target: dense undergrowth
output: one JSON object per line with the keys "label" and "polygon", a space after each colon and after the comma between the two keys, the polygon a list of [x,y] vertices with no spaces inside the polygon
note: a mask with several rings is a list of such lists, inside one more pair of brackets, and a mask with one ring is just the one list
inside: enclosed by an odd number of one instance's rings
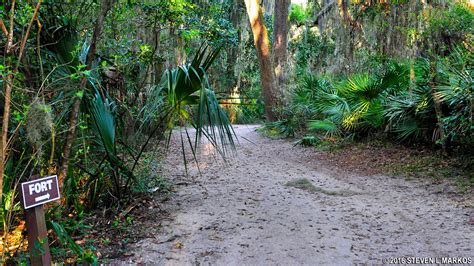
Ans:
{"label": "dense undergrowth", "polygon": [[[330,138],[349,138],[353,139],[382,134],[394,141],[408,143],[423,143],[441,147],[446,147],[447,151],[468,149],[472,147],[474,140],[472,134],[472,101],[471,94],[473,83],[473,60],[471,47],[456,49],[450,57],[431,63],[427,59],[419,58],[412,64],[388,63],[385,69],[378,72],[354,74],[347,78],[340,79],[310,74],[303,76],[301,82],[294,92],[290,106],[284,110],[283,116],[289,117],[280,121],[266,124],[268,128],[273,128],[286,136],[294,136],[295,132],[307,131],[317,133],[319,139]],[[415,74],[410,77],[410,72]]]}
{"label": "dense undergrowth", "polygon": [[[46,215],[50,246],[54,261],[73,263],[99,263],[100,252],[96,247],[106,240],[88,237],[97,221],[105,222],[102,231],[126,235],[123,228],[132,225],[133,215],[124,211],[135,204],[134,200],[156,191],[165,196],[170,191],[169,184],[159,175],[159,161],[166,152],[172,132],[177,128],[187,129],[181,132],[181,146],[190,145],[194,155],[201,138],[207,138],[223,157],[233,148],[233,132],[227,115],[219,103],[218,96],[209,78],[210,67],[217,60],[221,60],[220,52],[224,43],[231,42],[231,34],[225,35],[221,28],[229,27],[224,20],[211,28],[201,28],[202,10],[188,1],[141,3],[103,0],[105,1],[81,1],[72,3],[48,1],[35,3],[16,1],[1,4],[0,22],[11,42],[5,43],[0,66],[2,97],[4,159],[1,170],[0,217],[2,222],[1,261],[8,264],[29,263],[24,217],[20,199],[19,184],[36,176],[58,175],[62,201],[47,204]],[[153,41],[119,34],[123,32],[141,34],[144,28],[155,33],[163,27],[173,28],[174,23],[185,23],[192,28],[175,36],[173,31],[165,33],[174,41],[165,42],[161,48],[172,50],[178,41],[188,40],[187,46],[178,51],[183,58],[176,59],[176,53],[158,53],[157,38]],[[222,10],[218,5],[210,4],[215,10],[210,16],[218,15]],[[132,25],[127,22],[130,16],[137,19]],[[15,49],[17,41],[22,44],[20,50]],[[41,251],[42,241],[34,244]],[[195,128],[193,134],[187,131],[189,127]],[[192,159],[183,157],[184,164]]]}
{"label": "dense undergrowth", "polygon": [[[434,63],[425,58],[418,58],[412,62],[403,64],[390,59],[385,66],[369,72],[353,74],[346,78],[339,78],[332,76],[305,75],[293,93],[291,103],[283,112],[284,119],[266,124],[260,130],[270,137],[296,137],[295,145],[311,146],[336,153],[360,142],[365,142],[375,139],[397,145],[403,150],[423,150],[433,155],[407,161],[395,161],[387,163],[385,171],[408,176],[430,176],[436,178],[454,178],[463,191],[470,191],[473,185],[474,158],[472,152],[474,146],[472,106],[473,68],[472,46],[456,47],[449,56],[435,59]],[[381,158],[390,157],[383,154]],[[363,160],[368,160],[367,155]]]}

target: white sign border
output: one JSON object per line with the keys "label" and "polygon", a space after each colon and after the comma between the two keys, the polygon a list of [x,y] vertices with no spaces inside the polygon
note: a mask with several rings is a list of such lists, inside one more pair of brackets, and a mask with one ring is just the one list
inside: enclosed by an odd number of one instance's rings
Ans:
{"label": "white sign border", "polygon": [[33,180],[22,183],[21,184],[22,189],[23,205],[25,210],[53,201],[60,199],[59,183],[58,182],[57,187],[58,196],[57,198],[49,199],[49,200],[45,202],[41,202],[36,204],[31,205],[27,207],[26,204],[25,195],[24,184],[25,186],[31,183],[36,183],[36,182],[52,178],[57,180],[57,175],[51,175],[53,176],[49,176],[38,179]]}

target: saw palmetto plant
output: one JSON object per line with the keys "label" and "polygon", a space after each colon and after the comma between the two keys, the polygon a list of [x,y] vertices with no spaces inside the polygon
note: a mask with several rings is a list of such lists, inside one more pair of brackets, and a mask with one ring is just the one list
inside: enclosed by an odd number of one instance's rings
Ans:
{"label": "saw palmetto plant", "polygon": [[338,88],[338,92],[348,103],[350,107],[350,112],[343,117],[342,124],[345,130],[351,130],[357,127],[363,127],[380,128],[383,124],[384,119],[382,106],[388,96],[397,88],[405,86],[408,79],[408,73],[405,67],[395,64],[391,67],[382,76],[365,74],[356,75],[341,83]]}
{"label": "saw palmetto plant", "polygon": [[314,130],[324,131],[329,135],[340,135],[344,132],[350,133],[356,130],[363,130],[380,129],[384,124],[385,119],[384,117],[383,106],[388,96],[392,94],[395,90],[406,86],[408,78],[406,69],[399,65],[395,64],[382,75],[370,75],[366,73],[355,75],[343,81],[334,87],[330,86],[321,87],[314,98],[312,106],[314,110],[322,115],[322,119],[310,120],[308,126],[309,129]]}
{"label": "saw palmetto plant", "polygon": [[474,98],[473,94],[474,86],[474,57],[470,51],[466,51],[460,48],[456,48],[449,58],[440,61],[437,70],[437,74],[442,80],[436,87],[435,95],[445,107],[445,111],[444,124],[448,133],[447,138],[452,141],[472,141],[472,132],[474,128]]}
{"label": "saw palmetto plant", "polygon": [[[456,48],[450,57],[437,62],[436,73],[431,73],[429,60],[419,58],[414,65],[415,83],[410,90],[404,90],[390,96],[385,104],[384,116],[389,122],[391,130],[400,141],[413,141],[418,140],[443,142],[448,141],[456,142],[469,141],[472,129],[473,91],[474,84],[473,79],[472,54],[462,49]],[[437,98],[441,105],[443,117],[441,118],[446,135],[444,139],[434,138],[437,128],[438,120],[435,110],[433,97]],[[436,74],[436,84],[429,82],[432,74]]]}

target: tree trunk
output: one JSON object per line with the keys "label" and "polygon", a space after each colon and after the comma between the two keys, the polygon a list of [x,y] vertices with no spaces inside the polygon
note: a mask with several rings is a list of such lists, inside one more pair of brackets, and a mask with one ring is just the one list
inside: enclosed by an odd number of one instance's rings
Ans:
{"label": "tree trunk", "polygon": [[[158,60],[153,59],[153,68],[155,73],[154,74],[154,84],[158,84],[160,81],[162,73],[163,62],[161,60],[157,61]],[[156,28],[155,31],[155,51],[154,58],[159,55],[161,54],[161,29]]]}
{"label": "tree trunk", "polygon": [[288,17],[290,2],[290,0],[275,1],[274,12],[273,41],[273,63],[275,78],[275,84],[278,91],[280,95],[285,96],[286,78],[285,72],[287,60],[288,24]]}
{"label": "tree trunk", "polygon": [[265,111],[267,120],[272,121],[277,120],[277,115],[274,108],[278,106],[278,96],[274,87],[274,80],[271,61],[270,48],[268,34],[267,30],[264,24],[262,11],[258,0],[245,0],[246,7],[253,35],[254,43],[256,50],[260,68],[260,76],[261,80],[263,97],[265,102]]}
{"label": "tree trunk", "polygon": [[341,17],[346,24],[349,25],[351,24],[351,18],[349,14],[348,8],[348,4],[346,0],[338,0],[339,12]]}
{"label": "tree trunk", "polygon": [[[436,93],[435,86],[434,84],[430,84],[430,86],[431,90],[430,90],[433,100],[437,121],[437,125],[439,132],[439,138],[441,143],[443,155],[447,155],[447,142],[444,124],[443,119],[443,114],[441,106],[441,102],[439,98]],[[437,134],[433,135],[433,141],[437,140],[436,139],[436,135]]]}
{"label": "tree trunk", "polygon": [[[236,63],[237,61],[239,51],[239,47],[235,45],[230,45],[227,50],[227,65],[226,69],[228,80],[226,83],[227,87],[227,90],[230,94],[236,87],[237,80],[236,73],[239,67]],[[239,4],[240,1],[234,0],[232,6],[230,13],[230,19],[233,26],[237,31],[239,42],[241,38],[241,31],[240,27],[241,20]]]}
{"label": "tree trunk", "polygon": [[[430,64],[431,79],[432,79],[429,84],[431,96],[432,96],[435,111],[437,120],[437,127],[439,131],[439,138],[441,142],[442,150],[443,155],[447,155],[447,142],[444,122],[443,119],[443,114],[442,110],[441,101],[436,93],[435,81],[436,65],[436,64],[433,60]],[[433,141],[436,141],[437,137],[436,139],[437,134],[433,134]],[[434,60],[436,59],[431,59]]]}
{"label": "tree trunk", "polygon": [[[8,148],[8,132],[10,112],[11,98],[12,85],[14,78],[13,74],[9,72],[9,74],[5,76],[3,81],[4,89],[4,108],[2,126],[2,131],[0,155],[0,206],[2,205],[3,187],[3,181],[5,166],[5,162],[7,158]],[[9,70],[11,70],[13,63],[11,57],[13,54],[14,47],[13,42],[14,24],[14,20],[15,0],[13,0],[11,5],[10,16],[10,21],[9,30],[7,38],[7,43],[5,48],[6,64]]]}
{"label": "tree trunk", "polygon": [[[350,5],[350,1],[346,0],[337,0],[337,4],[339,9],[339,13],[342,21],[343,38],[345,41],[343,42],[344,48],[344,56],[350,66],[354,60],[354,50],[355,44],[356,30],[359,26],[357,21],[353,19],[350,13],[349,9]],[[351,69],[345,69],[347,70],[351,71]]]}
{"label": "tree trunk", "polygon": [[[66,177],[69,164],[69,158],[71,149],[75,136],[75,132],[77,124],[82,98],[76,96],[74,99],[73,108],[70,115],[70,120],[66,138],[63,148],[63,158],[58,177],[59,185],[62,190],[65,178]],[[95,24],[93,33],[90,45],[86,59],[86,69],[90,70],[91,68],[98,40],[102,30],[105,18],[108,12],[111,8],[113,4],[114,0],[102,0],[100,13]],[[80,83],[80,88],[82,89],[86,87],[87,81],[87,77],[83,77]]]}

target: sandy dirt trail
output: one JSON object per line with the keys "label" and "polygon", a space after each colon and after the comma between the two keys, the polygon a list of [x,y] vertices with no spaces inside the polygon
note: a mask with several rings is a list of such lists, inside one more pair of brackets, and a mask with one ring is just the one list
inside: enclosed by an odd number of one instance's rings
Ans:
{"label": "sandy dirt trail", "polygon": [[[445,195],[421,181],[408,181],[400,177],[380,176],[359,176],[338,171],[311,159],[312,150],[293,146],[290,142],[283,140],[270,140],[255,132],[256,126],[239,125],[234,127],[239,138],[238,153],[226,164],[216,157],[209,145],[204,145],[200,157],[201,175],[199,175],[194,164],[189,164],[191,174],[185,178],[180,148],[172,150],[163,166],[164,176],[178,185],[178,190],[162,209],[170,213],[170,219],[155,222],[162,224],[159,233],[130,246],[131,257],[124,259],[122,263],[139,263],[169,265],[211,264],[216,265],[351,265],[355,263],[381,264],[389,257],[474,257],[474,226],[467,222],[473,213],[472,207],[458,206]],[[321,191],[311,192],[284,185],[288,182],[302,178],[310,180]]]}

